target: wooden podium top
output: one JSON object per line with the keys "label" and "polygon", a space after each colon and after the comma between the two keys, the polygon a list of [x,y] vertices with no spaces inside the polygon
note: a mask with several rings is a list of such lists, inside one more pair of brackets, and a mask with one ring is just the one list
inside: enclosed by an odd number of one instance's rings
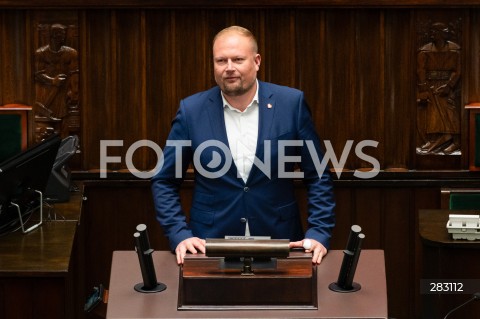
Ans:
{"label": "wooden podium top", "polygon": [[[179,282],[179,268],[176,264],[175,256],[171,252],[165,251],[154,251],[153,256],[157,280],[167,286],[167,290],[157,293],[140,293],[134,290],[134,285],[143,282],[137,255],[134,251],[115,251],[113,255],[109,291],[109,298],[107,312],[107,318],[111,319],[130,318],[372,318],[388,318],[384,254],[382,250],[362,250],[354,280],[361,285],[361,290],[351,293],[339,293],[331,291],[327,286],[331,283],[336,281],[343,258],[343,252],[338,250],[331,250],[317,268],[318,309],[306,310],[203,310],[199,311],[183,310],[177,310]],[[295,287],[285,287],[285,289],[295,289]]]}

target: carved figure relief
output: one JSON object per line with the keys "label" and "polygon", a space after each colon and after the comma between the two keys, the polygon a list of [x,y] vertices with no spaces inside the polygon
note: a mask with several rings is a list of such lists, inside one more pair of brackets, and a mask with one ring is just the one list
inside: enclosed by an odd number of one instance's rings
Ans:
{"label": "carved figure relief", "polygon": [[422,141],[416,150],[417,154],[456,155],[461,154],[460,147],[460,122],[459,118],[460,102],[460,95],[461,63],[460,52],[461,48],[459,44],[451,40],[453,33],[450,27],[444,23],[438,22],[431,24],[429,32],[429,42],[423,45],[418,49],[417,60],[418,91],[417,100],[420,111],[424,113],[423,121],[419,121],[418,129]]}
{"label": "carved figure relief", "polygon": [[37,141],[41,140],[53,133],[58,133],[63,137],[77,133],[79,130],[79,94],[78,89],[79,79],[78,56],[77,50],[70,46],[66,45],[68,30],[69,27],[61,24],[54,24],[50,25],[40,25],[39,30],[44,33],[47,43],[36,50],[35,55],[35,104],[34,106],[36,127],[35,128]]}

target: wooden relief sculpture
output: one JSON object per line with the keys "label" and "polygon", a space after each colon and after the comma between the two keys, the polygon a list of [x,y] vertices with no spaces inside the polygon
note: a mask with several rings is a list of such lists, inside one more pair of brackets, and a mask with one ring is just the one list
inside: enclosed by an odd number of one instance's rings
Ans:
{"label": "wooden relief sculpture", "polygon": [[418,123],[418,129],[422,142],[417,148],[417,154],[460,155],[460,122],[459,118],[460,102],[460,84],[461,72],[460,45],[451,40],[453,33],[450,27],[443,23],[433,23],[428,31],[429,42],[421,46],[418,51],[417,60],[418,90],[418,105],[423,115],[422,119]]}
{"label": "wooden relief sculpture", "polygon": [[67,45],[66,46],[69,27],[61,24],[54,24],[50,25],[39,25],[39,32],[44,35],[46,44],[37,49],[35,53],[35,103],[34,107],[35,117],[35,126],[36,140],[41,141],[46,137],[54,133],[58,133],[63,137],[78,133],[79,129],[79,99],[78,88],[79,80],[78,57],[77,50]]}

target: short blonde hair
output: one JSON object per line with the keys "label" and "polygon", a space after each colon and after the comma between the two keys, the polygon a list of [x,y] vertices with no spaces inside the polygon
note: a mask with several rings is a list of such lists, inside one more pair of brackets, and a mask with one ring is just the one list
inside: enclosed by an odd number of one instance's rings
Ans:
{"label": "short blonde hair", "polygon": [[247,29],[243,27],[234,25],[223,29],[216,34],[213,40],[213,44],[214,44],[218,37],[219,37],[227,33],[236,33],[243,36],[248,38],[251,40],[252,44],[253,51],[258,54],[258,46],[257,41],[255,37],[250,30]]}

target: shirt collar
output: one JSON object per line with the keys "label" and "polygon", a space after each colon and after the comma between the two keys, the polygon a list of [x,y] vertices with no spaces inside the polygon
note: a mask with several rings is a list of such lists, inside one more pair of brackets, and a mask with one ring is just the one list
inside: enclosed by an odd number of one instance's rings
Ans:
{"label": "shirt collar", "polygon": [[[259,87],[258,78],[256,81],[256,91],[254,96],[252,100],[247,107],[244,112],[247,111],[255,102],[258,106],[259,101],[258,97],[259,93]],[[223,107],[226,108],[226,107],[231,110],[233,111],[240,112],[239,110],[230,105],[224,96],[223,92],[221,90],[221,95],[223,103]]]}

